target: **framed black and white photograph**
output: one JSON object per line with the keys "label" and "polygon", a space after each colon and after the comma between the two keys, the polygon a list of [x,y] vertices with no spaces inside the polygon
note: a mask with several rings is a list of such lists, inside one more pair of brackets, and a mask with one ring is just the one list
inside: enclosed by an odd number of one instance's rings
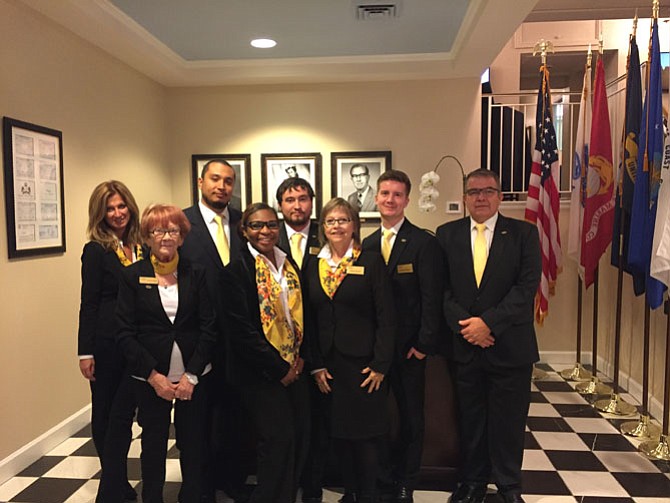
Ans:
{"label": "framed black and white photograph", "polygon": [[301,153],[297,154],[261,154],[262,174],[262,200],[279,211],[276,196],[276,191],[280,184],[289,177],[299,177],[308,181],[314,190],[315,194],[315,199],[311,218],[317,219],[321,205],[321,181],[322,159],[320,153]]}
{"label": "framed black and white photograph", "polygon": [[61,253],[66,251],[64,200],[62,132],[7,117],[3,117],[3,124],[5,205],[7,217],[8,255],[10,259],[31,256]]}
{"label": "framed black and white photograph", "polygon": [[192,191],[193,204],[196,204],[201,198],[198,181],[204,167],[208,162],[219,159],[225,161],[233,167],[236,178],[232,196],[229,204],[233,208],[243,211],[251,201],[251,154],[194,154],[192,157]]}
{"label": "framed black and white photograph", "polygon": [[335,152],[331,154],[332,195],[341,197],[348,200],[350,204],[359,210],[360,219],[380,218],[379,213],[375,203],[376,183],[382,172],[391,169],[392,157],[391,151],[365,151],[361,152]]}

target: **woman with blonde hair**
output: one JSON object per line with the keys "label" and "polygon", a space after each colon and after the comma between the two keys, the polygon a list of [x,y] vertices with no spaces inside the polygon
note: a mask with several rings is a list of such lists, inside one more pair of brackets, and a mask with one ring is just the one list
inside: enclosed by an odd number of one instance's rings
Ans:
{"label": "woman with blonde hair", "polygon": [[[111,180],[96,185],[89,200],[87,235],[90,240],[84,247],[81,259],[81,299],[79,317],[78,346],[79,367],[82,374],[90,383],[92,399],[92,416],[91,420],[92,436],[99,458],[103,459],[104,443],[111,407],[122,377],[123,360],[118,351],[115,340],[116,325],[115,314],[120,273],[125,267],[142,258],[141,240],[139,230],[139,211],[131,191],[121,181]],[[127,500],[137,499],[135,492],[125,477],[124,494]]]}

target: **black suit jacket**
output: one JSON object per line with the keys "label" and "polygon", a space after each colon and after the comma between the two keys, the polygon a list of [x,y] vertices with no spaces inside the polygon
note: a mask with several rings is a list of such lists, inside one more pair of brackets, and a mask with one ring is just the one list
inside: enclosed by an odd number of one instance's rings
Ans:
{"label": "black suit jacket", "polygon": [[[311,220],[308,232],[308,237],[301,267],[302,274],[307,270],[309,262],[315,260],[321,247],[318,237],[318,223]],[[295,261],[291,254],[290,245],[287,234],[286,227],[286,222],[281,222],[278,246],[285,252]]]}
{"label": "black suit jacket", "polygon": [[379,253],[363,250],[353,265],[362,268],[363,274],[347,274],[332,299],[327,296],[321,287],[318,268],[319,260],[310,261],[306,279],[308,293],[318,334],[318,342],[315,346],[314,367],[323,367],[325,359],[333,347],[345,356],[370,357],[369,365],[373,370],[387,374],[392,361],[396,332],[396,318],[391,286],[383,259]]}
{"label": "black suit jacket", "polygon": [[81,269],[82,284],[81,289],[81,301],[79,314],[78,355],[95,355],[96,349],[103,341],[113,342],[116,334],[116,305],[118,294],[120,274],[124,268],[114,251],[105,250],[100,243],[91,241],[87,243],[84,247],[81,259],[82,264]]}
{"label": "black suit jacket", "polygon": [[[256,279],[255,260],[245,244],[241,249],[240,256],[223,270],[221,287],[227,323],[226,342],[226,362],[227,376],[230,381],[239,385],[256,382],[281,380],[290,369],[290,365],[266,338],[262,327]],[[300,354],[303,359],[308,359],[310,330],[307,318],[307,307],[303,299],[304,324],[303,337]],[[287,259],[298,269],[287,255]]]}
{"label": "black suit jacket", "polygon": [[[437,229],[437,238],[443,250],[445,259],[445,278],[444,313],[448,327],[453,335],[453,359],[460,363],[467,363],[477,351],[482,351],[491,363],[501,366],[519,366],[536,362],[539,358],[534,327],[534,299],[541,276],[541,257],[537,228],[528,222],[507,218],[499,214],[481,283],[477,288],[473,267],[471,239],[471,219],[465,218],[444,224]],[[490,329],[495,341],[494,346],[484,349],[466,342],[460,334],[459,321],[473,316],[482,318]]]}
{"label": "black suit jacket", "polygon": [[149,260],[140,261],[124,269],[121,279],[117,307],[117,318],[119,326],[117,339],[122,352],[126,359],[129,373],[147,379],[153,369],[166,376],[168,372],[173,343],[177,343],[182,354],[186,371],[199,377],[211,359],[211,352],[216,338],[214,313],[209,300],[204,269],[180,256],[178,268],[178,309],[174,323],[171,323],[164,310],[157,285],[142,283],[141,277],[155,278],[153,266]]}
{"label": "black suit jacket", "polygon": [[[433,354],[438,347],[442,326],[443,259],[439,244],[431,233],[417,227],[405,219],[396,237],[386,269],[391,279],[398,323],[396,353],[403,358],[412,346],[423,353]],[[363,241],[363,249],[380,252],[382,235],[381,227]]]}

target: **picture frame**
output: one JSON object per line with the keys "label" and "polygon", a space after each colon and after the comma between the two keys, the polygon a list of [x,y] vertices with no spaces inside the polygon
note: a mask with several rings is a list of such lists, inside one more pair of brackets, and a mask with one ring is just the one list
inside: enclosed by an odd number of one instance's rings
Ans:
{"label": "picture frame", "polygon": [[251,154],[192,154],[192,196],[193,204],[197,204],[201,197],[201,193],[198,186],[198,181],[203,168],[205,164],[213,160],[219,159],[225,161],[232,166],[235,172],[236,180],[232,196],[229,205],[242,212],[251,202]]}
{"label": "picture frame", "polygon": [[321,206],[321,192],[322,158],[321,153],[296,153],[281,154],[273,153],[271,154],[261,154],[262,174],[262,200],[269,205],[276,209],[279,213],[280,218],[283,218],[277,204],[276,191],[280,184],[290,176],[300,177],[308,181],[314,190],[315,196],[311,218],[317,220]]}
{"label": "picture frame", "polygon": [[[383,171],[392,169],[392,151],[360,151],[356,152],[331,152],[331,184],[333,197],[342,197],[351,203],[354,207],[359,209],[360,220],[380,219],[380,215],[375,205],[374,200],[377,180]],[[367,169],[367,175],[364,174]]]}
{"label": "picture frame", "polygon": [[7,117],[3,117],[3,136],[4,184],[7,221],[8,255],[10,259],[60,253],[66,252],[62,132],[57,130]]}

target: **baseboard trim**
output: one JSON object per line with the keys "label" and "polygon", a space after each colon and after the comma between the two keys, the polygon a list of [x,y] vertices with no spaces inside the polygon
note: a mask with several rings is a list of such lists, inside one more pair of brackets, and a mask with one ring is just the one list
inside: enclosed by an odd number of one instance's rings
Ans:
{"label": "baseboard trim", "polygon": [[88,405],[64,420],[60,423],[0,461],[0,485],[15,476],[43,456],[52,450],[61,443],[76,433],[90,422],[90,416],[91,404]]}

